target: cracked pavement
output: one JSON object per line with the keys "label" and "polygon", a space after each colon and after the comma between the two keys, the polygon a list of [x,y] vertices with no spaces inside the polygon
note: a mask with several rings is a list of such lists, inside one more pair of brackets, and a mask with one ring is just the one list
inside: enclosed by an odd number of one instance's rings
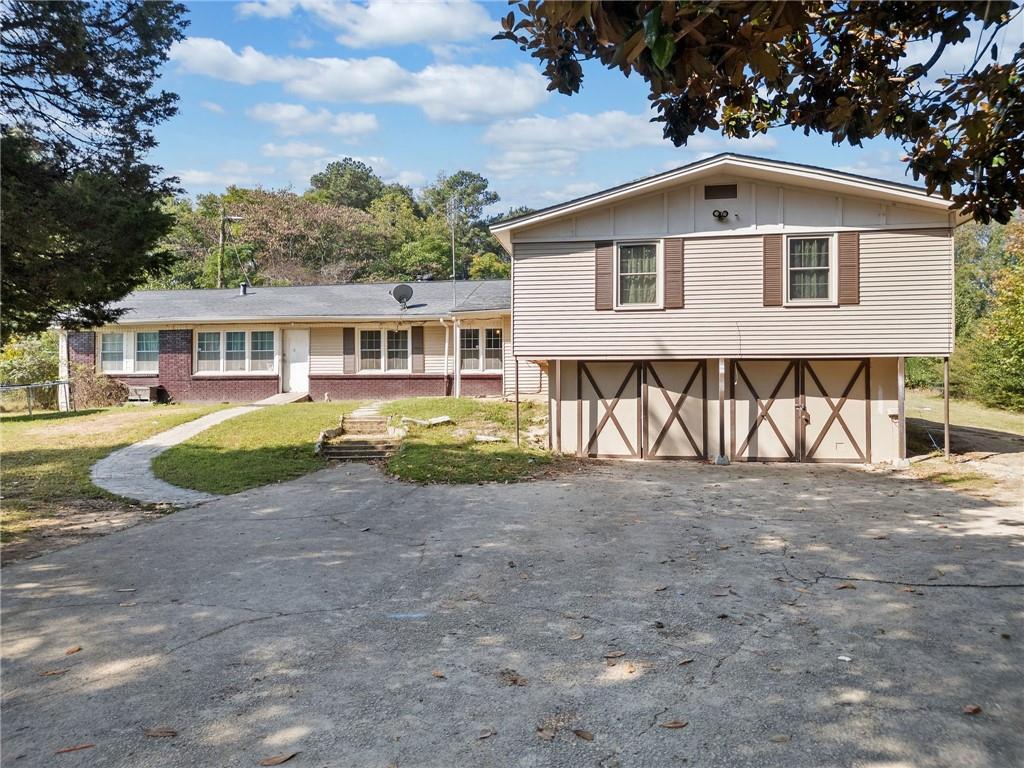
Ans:
{"label": "cracked pavement", "polygon": [[[288,766],[808,766],[1003,768],[1024,763],[1024,515],[1020,504],[971,496],[919,481],[838,466],[759,465],[720,467],[655,463],[599,463],[572,475],[523,484],[416,487],[385,478],[369,465],[353,464],[225,498],[3,570],[3,765],[178,766],[251,765],[270,755],[299,751]],[[176,730],[175,737],[146,737],[146,728]],[[688,723],[684,728],[659,727],[671,719]]]}

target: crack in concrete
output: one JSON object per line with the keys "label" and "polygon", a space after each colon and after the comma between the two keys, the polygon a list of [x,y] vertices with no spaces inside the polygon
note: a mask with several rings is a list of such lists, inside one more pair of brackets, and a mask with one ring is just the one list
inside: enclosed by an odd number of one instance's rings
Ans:
{"label": "crack in concrete", "polygon": [[821,579],[844,581],[862,582],[914,587],[957,588],[997,589],[1008,588],[1024,588],[1024,583],[994,584],[959,583],[946,583],[924,582],[923,583],[861,577],[837,576],[822,573],[814,580],[815,584]]}

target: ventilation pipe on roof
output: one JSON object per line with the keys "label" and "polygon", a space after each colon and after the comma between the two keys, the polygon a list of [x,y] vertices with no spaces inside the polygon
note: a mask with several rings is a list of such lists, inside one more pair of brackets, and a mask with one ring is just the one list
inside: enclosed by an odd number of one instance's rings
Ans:
{"label": "ventilation pipe on roof", "polygon": [[239,296],[243,296],[247,295],[247,291],[248,285],[246,282],[241,282],[239,285]]}

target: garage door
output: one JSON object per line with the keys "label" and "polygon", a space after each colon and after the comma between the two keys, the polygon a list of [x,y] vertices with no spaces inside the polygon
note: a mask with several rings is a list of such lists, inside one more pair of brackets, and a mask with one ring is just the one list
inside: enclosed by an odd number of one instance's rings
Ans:
{"label": "garage door", "polygon": [[650,361],[643,364],[644,382],[644,457],[651,459],[707,459],[707,374],[706,361]]}
{"label": "garage door", "polygon": [[798,360],[761,360],[735,361],[731,362],[730,389],[732,419],[731,456],[734,461],[799,461],[798,433],[799,377]]}
{"label": "garage door", "polygon": [[806,360],[800,362],[803,418],[801,445],[801,460],[823,462],[870,462],[870,374],[869,361],[865,359],[849,360]]}
{"label": "garage door", "polygon": [[577,418],[577,445],[582,447],[581,454],[593,457],[614,457],[641,458],[642,421],[641,399],[643,363],[614,361],[580,362],[577,366],[578,413]]}

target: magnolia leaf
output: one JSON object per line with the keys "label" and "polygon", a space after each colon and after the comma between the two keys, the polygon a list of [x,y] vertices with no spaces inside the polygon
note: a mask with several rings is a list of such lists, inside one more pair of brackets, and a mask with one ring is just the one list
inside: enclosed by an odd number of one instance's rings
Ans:
{"label": "magnolia leaf", "polygon": [[589,742],[594,740],[594,736],[591,732],[581,729],[574,729],[573,732],[577,737],[581,739]]}
{"label": "magnolia leaf", "polygon": [[668,729],[680,729],[684,728],[688,725],[687,721],[674,720],[670,720],[662,723],[658,723],[658,727]]}
{"label": "magnolia leaf", "polygon": [[652,58],[656,66],[662,70],[666,69],[671,62],[675,53],[676,47],[675,42],[669,34],[658,38],[654,45],[650,47]]}
{"label": "magnolia leaf", "polygon": [[297,752],[285,753],[268,757],[261,760],[257,765],[264,766],[275,766],[280,765],[290,760],[300,753],[296,751]]}

